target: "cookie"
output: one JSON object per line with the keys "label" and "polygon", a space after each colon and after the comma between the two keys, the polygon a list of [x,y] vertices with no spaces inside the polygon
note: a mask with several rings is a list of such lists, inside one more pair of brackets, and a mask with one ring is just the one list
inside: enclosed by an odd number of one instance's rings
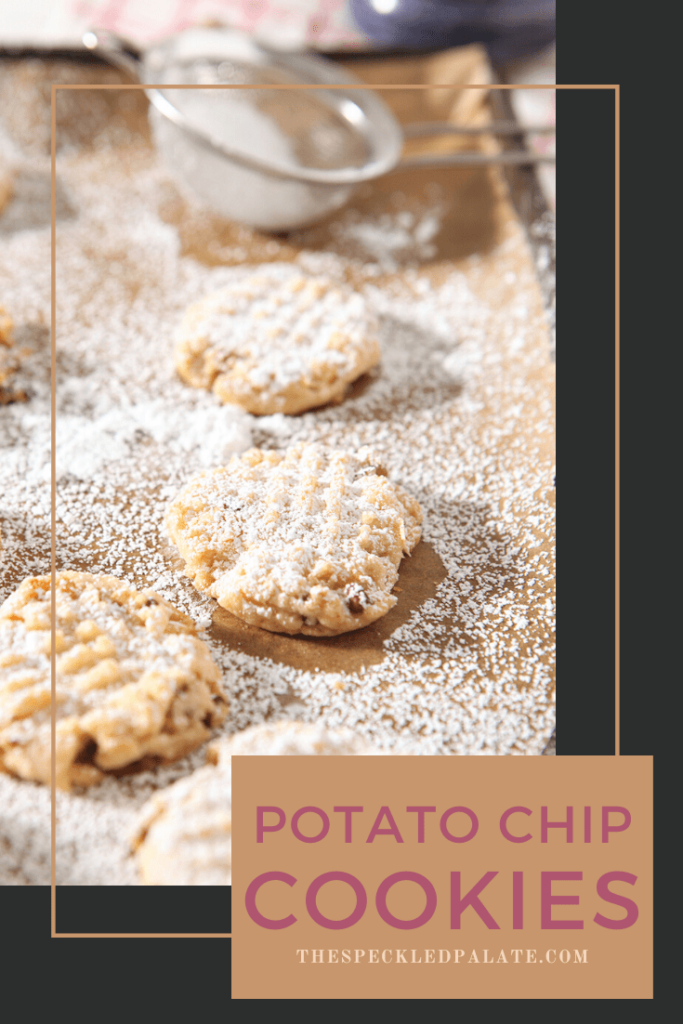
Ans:
{"label": "cookie", "polygon": [[233,755],[278,756],[328,755],[333,756],[383,753],[347,729],[329,730],[321,725],[291,721],[283,721],[272,724],[267,723],[246,729],[230,736],[217,739],[208,745],[206,756],[208,763],[221,766],[226,764]]}
{"label": "cookie", "polygon": [[231,885],[231,755],[375,755],[384,753],[367,744],[348,730],[330,731],[321,726],[294,722],[281,723],[252,727],[233,737],[221,739],[210,746],[207,757],[216,767],[206,766],[154,795],[144,806],[138,818],[132,841],[136,850],[141,880],[148,885]]}
{"label": "cookie", "polygon": [[13,323],[11,318],[0,303],[0,390],[9,377],[11,369],[9,355],[12,345]]}
{"label": "cookie", "polygon": [[13,180],[11,172],[0,155],[0,213],[11,197],[13,192]]}
{"label": "cookie", "polygon": [[[67,791],[73,785],[88,786],[101,780],[105,774],[145,760],[144,766],[177,760],[210,737],[210,729],[224,720],[228,706],[219,686],[220,674],[206,645],[198,639],[193,621],[151,590],[139,591],[118,578],[81,572],[57,573],[56,604],[56,786]],[[49,783],[51,774],[50,653],[51,577],[28,577],[0,608],[0,769],[24,778]]]}
{"label": "cookie", "polygon": [[23,390],[10,387],[9,382],[11,377],[17,370],[21,356],[26,354],[25,350],[17,350],[14,346],[14,325],[11,317],[0,304],[0,406],[26,400],[28,396]]}
{"label": "cookie", "polygon": [[419,540],[422,515],[418,502],[397,485],[390,482],[367,448],[354,454],[318,444],[299,443],[285,453],[254,448],[232,458],[227,466],[203,473],[188,483],[166,511],[165,527],[186,563],[185,572],[199,591],[209,594],[224,608],[243,621],[272,631],[326,637],[362,627],[385,615],[398,601],[392,593],[402,556],[412,550]]}
{"label": "cookie", "polygon": [[189,307],[178,331],[175,354],[178,373],[188,384],[213,391],[222,402],[236,404],[256,415],[278,413],[293,414],[332,401],[341,401],[350,383],[380,361],[379,325],[361,295],[326,278],[306,276],[295,268],[265,265],[254,275],[214,293]]}
{"label": "cookie", "polygon": [[231,885],[231,773],[229,764],[220,769],[208,766],[158,792],[144,805],[131,844],[136,851],[141,883],[149,885]]}

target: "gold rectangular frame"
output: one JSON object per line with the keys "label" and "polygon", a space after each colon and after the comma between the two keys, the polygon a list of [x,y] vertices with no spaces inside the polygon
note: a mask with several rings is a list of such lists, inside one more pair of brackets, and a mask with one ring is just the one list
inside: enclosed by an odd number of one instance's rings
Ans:
{"label": "gold rectangular frame", "polygon": [[[58,90],[126,90],[156,88],[160,85],[128,84],[51,84],[51,578],[52,582],[51,603],[51,802],[50,841],[51,938],[232,938],[232,933],[65,933],[56,931],[56,655],[55,642],[56,620],[56,95]],[[569,85],[563,84],[482,84],[461,85],[457,88],[496,90],[531,89],[587,89],[614,90],[615,96],[615,638],[615,756],[620,756],[620,739],[619,716],[620,711],[619,616],[619,527],[620,517],[619,494],[619,425],[620,421],[619,390],[620,331],[619,314],[619,145],[620,88],[618,84]],[[310,89],[316,85],[213,85],[163,85],[164,89],[184,88],[223,89],[227,88],[244,89],[264,88],[279,89]],[[411,85],[373,85],[374,90],[454,88],[452,83]],[[329,85],[325,88],[348,88],[342,85]]]}

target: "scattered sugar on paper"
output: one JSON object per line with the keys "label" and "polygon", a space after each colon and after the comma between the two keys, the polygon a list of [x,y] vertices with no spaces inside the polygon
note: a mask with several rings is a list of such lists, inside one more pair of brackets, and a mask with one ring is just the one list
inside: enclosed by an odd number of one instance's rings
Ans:
{"label": "scattered sugar on paper", "polygon": [[[252,267],[204,266],[179,252],[177,231],[157,217],[156,194],[166,175],[146,153],[136,156],[122,178],[113,156],[96,152],[64,158],[59,172],[74,215],[58,222],[58,558],[60,567],[114,573],[140,586],[153,586],[208,630],[214,602],[196,593],[160,528],[166,505],[192,475],[255,443],[278,448],[303,439],[353,447],[369,444],[381,453],[391,476],[418,498],[425,512],[423,538],[435,548],[448,574],[436,591],[387,641],[384,661],[356,673],[305,672],[222,647],[208,635],[233,711],[221,732],[230,733],[260,722],[289,716],[350,728],[385,749],[416,754],[540,754],[553,728],[554,583],[551,494],[554,470],[541,448],[554,428],[542,371],[547,356],[533,339],[544,326],[542,310],[529,310],[522,298],[533,280],[521,278],[515,257],[522,240],[514,230],[487,261],[476,255],[459,269],[437,274],[420,268],[438,229],[439,208],[426,201],[422,215],[381,214],[363,224],[341,213],[333,252],[304,248],[295,262],[312,273],[354,277],[382,321],[383,360],[379,370],[353,388],[344,404],[293,416],[251,417],[181,383],[173,371],[172,342],[178,319],[189,303],[252,272]],[[49,226],[13,232],[2,240],[0,263],[17,323],[30,333],[35,353],[22,370],[31,399],[2,409],[4,435],[0,436],[0,523],[4,546],[2,599],[27,575],[49,569]],[[58,881],[71,884],[136,884],[125,835],[134,813],[149,793],[203,764],[203,749],[174,765],[59,796]],[[48,791],[32,784],[0,776],[0,801],[12,841],[0,847],[0,881],[19,885],[49,880]],[[488,303],[491,258],[506,302]],[[271,258],[287,243],[274,239],[268,243]]]}

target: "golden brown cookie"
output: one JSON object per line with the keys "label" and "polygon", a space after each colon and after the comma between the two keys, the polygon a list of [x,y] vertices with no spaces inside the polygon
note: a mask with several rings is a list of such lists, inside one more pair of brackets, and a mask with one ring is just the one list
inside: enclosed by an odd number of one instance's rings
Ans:
{"label": "golden brown cookie", "polygon": [[201,768],[189,776],[156,793],[143,807],[131,844],[136,849],[141,881],[148,885],[231,885],[231,773],[229,764],[220,769],[209,766]]}
{"label": "golden brown cookie", "polygon": [[412,550],[419,540],[422,515],[418,502],[397,485],[390,482],[367,448],[354,454],[318,444],[296,444],[285,453],[253,449],[232,458],[228,465],[199,475],[182,490],[167,511],[164,524],[186,563],[185,571],[197,589],[210,595],[237,618],[275,632],[327,636],[358,629],[383,616],[398,600],[392,593],[402,556]]}
{"label": "golden brown cookie", "polygon": [[[116,577],[78,572],[57,573],[56,602],[56,785],[62,789],[99,782],[105,773],[142,761],[146,765],[173,761],[200,745],[224,718],[228,707],[219,685],[220,675],[207,646],[198,639],[193,621],[151,590],[139,591]],[[51,578],[45,576],[26,579],[0,608],[0,769],[27,779],[50,783],[50,649]]]}
{"label": "golden brown cookie", "polygon": [[283,721],[274,725],[267,724],[250,728],[232,737],[216,741],[209,749],[206,756],[215,767],[207,766],[154,795],[145,805],[140,813],[132,841],[136,850],[141,879],[146,885],[231,885],[231,755],[375,755],[383,753],[347,730],[330,731],[319,725]]}
{"label": "golden brown cookie", "polygon": [[318,756],[361,755],[377,755],[383,752],[346,728],[331,730],[317,723],[305,723],[297,721],[281,721],[274,724],[267,723],[246,729],[230,736],[219,738],[208,745],[206,753],[207,763],[215,765],[224,766],[233,755],[251,755],[294,756],[313,755]]}
{"label": "golden brown cookie", "polygon": [[0,389],[4,385],[9,377],[10,373],[9,351],[12,346],[13,323],[11,318],[0,303]]}
{"label": "golden brown cookie", "polygon": [[294,413],[342,398],[351,382],[380,361],[378,323],[362,296],[328,279],[307,276],[294,268],[266,265],[246,280],[231,285],[189,306],[178,332],[176,344],[176,367],[183,380],[194,386],[211,390],[225,403],[237,404],[252,414]]}
{"label": "golden brown cookie", "polygon": [[11,197],[13,192],[13,176],[0,155],[0,213]]}
{"label": "golden brown cookie", "polygon": [[0,406],[20,401],[25,401],[28,396],[22,389],[13,388],[9,386],[9,381],[12,375],[16,372],[21,356],[26,354],[26,351],[17,350],[14,346],[14,331],[12,318],[0,304]]}

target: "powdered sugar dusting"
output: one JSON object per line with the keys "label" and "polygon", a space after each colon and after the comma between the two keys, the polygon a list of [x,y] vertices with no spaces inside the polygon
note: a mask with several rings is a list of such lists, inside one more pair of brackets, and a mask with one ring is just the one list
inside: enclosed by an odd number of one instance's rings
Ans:
{"label": "powdered sugar dusting", "polygon": [[[289,718],[349,729],[385,750],[418,754],[536,754],[542,751],[554,725],[554,563],[553,368],[549,357],[547,323],[521,227],[504,218],[492,243],[455,264],[439,258],[438,229],[450,197],[425,191],[420,203],[377,197],[376,207],[355,220],[353,207],[339,214],[324,231],[266,238],[244,228],[223,236],[203,214],[182,206],[182,222],[160,213],[160,197],[169,196],[169,181],[145,140],[133,138],[116,147],[73,148],[58,159],[58,171],[66,205],[58,223],[57,319],[59,434],[57,521],[59,567],[113,573],[140,587],[153,587],[198,622],[221,670],[232,713],[218,732],[231,736],[252,724]],[[212,618],[216,603],[196,592],[160,528],[166,507],[193,475],[254,444],[280,450],[298,442],[320,442],[352,450],[371,445],[394,480],[417,498],[424,512],[423,537],[442,561],[445,575],[430,598],[406,609],[404,620],[363,668],[331,670],[321,649],[319,669],[295,668],[265,645],[257,655],[228,644]],[[181,383],[173,368],[173,336],[185,308],[210,292],[245,279],[262,260],[284,263],[355,286],[380,320],[381,366],[354,384],[344,403],[293,416],[249,416]],[[0,409],[0,527],[4,544],[0,598],[8,595],[26,574],[49,571],[49,225],[4,234],[0,245],[3,303],[35,352],[21,370],[30,401]],[[135,810],[155,790],[197,769],[205,758],[201,749],[171,767],[133,775],[59,797],[58,882],[73,884],[137,884],[124,837]],[[49,862],[48,792],[32,784],[0,776],[0,802],[12,836],[0,859],[9,884],[46,882]],[[182,239],[191,226],[197,237],[191,248]]]}
{"label": "powdered sugar dusting", "polygon": [[404,209],[394,214],[384,213],[371,220],[352,215],[355,211],[345,213],[332,227],[332,235],[342,246],[354,245],[372,261],[384,270],[395,271],[399,266],[398,260],[408,252],[421,261],[432,259],[438,253],[434,240],[441,227],[441,217],[444,208],[442,202],[437,200],[417,212]]}

